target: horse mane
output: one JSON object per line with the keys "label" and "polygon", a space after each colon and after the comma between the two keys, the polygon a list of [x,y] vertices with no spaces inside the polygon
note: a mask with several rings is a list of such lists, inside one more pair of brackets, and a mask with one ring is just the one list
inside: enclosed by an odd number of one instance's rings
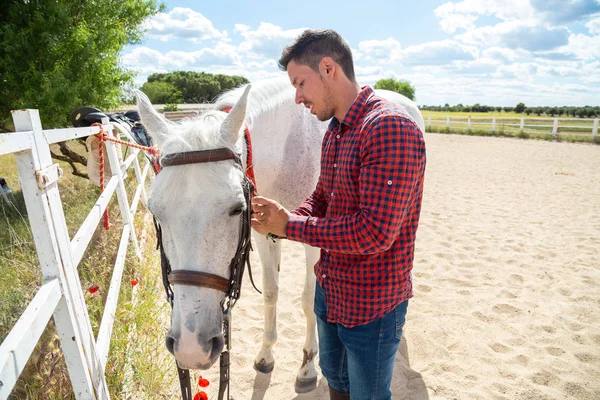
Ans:
{"label": "horse mane", "polygon": [[[185,119],[171,125],[169,136],[162,145],[162,153],[167,154],[177,152],[199,150],[223,147],[228,147],[235,151],[230,143],[225,142],[220,132],[221,124],[227,115],[220,111],[228,107],[233,107],[245,89],[247,84],[226,92],[218,97],[215,104],[215,109],[207,111],[197,116]],[[251,126],[258,116],[289,102],[293,102],[293,89],[286,77],[277,78],[260,81],[252,85],[247,103],[246,122]],[[199,122],[202,126],[199,130]]]}
{"label": "horse mane", "polygon": [[[270,79],[262,80],[252,84],[252,88],[249,93],[249,97],[247,105],[246,118],[247,123],[251,125],[260,114],[267,112],[284,104],[293,101],[293,88],[285,76]],[[243,92],[247,84],[221,94],[216,100],[215,107],[218,110],[233,106],[237,101]]]}

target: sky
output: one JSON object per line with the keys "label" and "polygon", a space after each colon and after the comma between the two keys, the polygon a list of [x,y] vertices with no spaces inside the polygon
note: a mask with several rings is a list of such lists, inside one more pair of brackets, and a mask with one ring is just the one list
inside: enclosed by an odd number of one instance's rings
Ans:
{"label": "sky", "polygon": [[122,53],[122,64],[136,72],[135,85],[141,87],[150,73],[182,70],[241,75],[252,81],[285,75],[276,65],[284,47],[289,44],[305,29],[334,29],[347,41],[352,49],[357,79],[361,85],[374,85],[379,79],[392,78],[409,81],[416,89],[416,104],[421,105],[483,104],[493,106],[513,106],[522,101],[528,106],[600,105],[600,0],[464,0],[460,1],[426,0],[415,1],[393,0],[360,0],[246,1],[163,0],[167,9],[145,22],[146,35],[142,43],[126,47]]}

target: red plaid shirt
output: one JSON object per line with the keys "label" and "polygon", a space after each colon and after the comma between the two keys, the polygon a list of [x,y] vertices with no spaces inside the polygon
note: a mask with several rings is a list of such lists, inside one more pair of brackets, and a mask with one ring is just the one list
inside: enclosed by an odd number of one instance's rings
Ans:
{"label": "red plaid shirt", "polygon": [[341,124],[334,117],[323,139],[320,176],[315,191],[290,217],[287,227],[287,238],[321,248],[321,258],[314,268],[318,281],[325,291],[328,311],[328,321],[350,327],[366,324],[388,313],[402,302],[412,297],[411,271],[414,257],[414,246],[421,207],[426,157],[424,138],[416,123],[400,107],[375,95],[371,87],[364,87],[349,110]]}

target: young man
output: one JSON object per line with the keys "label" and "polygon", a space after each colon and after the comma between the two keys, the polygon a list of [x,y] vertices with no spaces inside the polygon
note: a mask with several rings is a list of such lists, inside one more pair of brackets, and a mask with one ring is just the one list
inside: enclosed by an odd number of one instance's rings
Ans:
{"label": "young man", "polygon": [[285,48],[279,63],[296,89],[295,100],[306,107],[321,121],[331,120],[322,144],[321,173],[315,190],[302,206],[290,213],[274,201],[260,197],[254,198],[252,227],[262,234],[272,234],[321,248],[321,257],[315,268],[317,280],[314,308],[317,318],[321,370],[330,385],[330,399],[391,399],[391,382],[395,357],[400,341],[409,299],[412,295],[411,269],[413,264],[415,239],[421,207],[425,166],[425,147],[422,133],[415,122],[398,106],[374,95],[370,86],[362,87],[356,82],[351,51],[348,45],[336,32],[329,30],[305,30],[292,45]]}

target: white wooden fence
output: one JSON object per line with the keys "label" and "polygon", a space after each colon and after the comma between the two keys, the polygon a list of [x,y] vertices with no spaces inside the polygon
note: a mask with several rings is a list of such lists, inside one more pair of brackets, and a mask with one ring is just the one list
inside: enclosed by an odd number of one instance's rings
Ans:
{"label": "white wooden fence", "polygon": [[478,116],[474,117],[466,116],[452,116],[448,115],[444,117],[439,115],[434,116],[428,115],[425,119],[428,130],[433,125],[438,127],[443,126],[449,129],[453,128],[457,129],[470,130],[476,129],[483,130],[488,130],[494,132],[501,130],[507,132],[524,132],[542,134],[551,134],[555,136],[560,132],[568,135],[591,136],[593,140],[598,135],[599,119],[565,118],[537,118],[533,117],[529,118],[521,117],[494,117]]}
{"label": "white wooden fence", "polygon": [[[144,184],[150,166],[147,162],[142,172],[137,157],[139,150],[134,149],[124,162],[120,162],[114,142],[106,142],[112,176],[92,209],[73,239],[69,238],[57,182],[62,173],[57,164],[52,163],[49,144],[99,133],[99,127],[43,130],[37,110],[12,111],[16,133],[0,134],[0,155],[14,153],[32,232],[43,276],[45,282],[0,346],[0,399],[7,399],[52,315],[55,322],[76,399],[109,399],[109,394],[104,373],[107,359],[127,247],[130,241],[140,257],[133,221],[140,198],[146,203]],[[108,203],[116,190],[123,224],[119,247],[98,336],[94,339],[77,268]],[[129,205],[123,179],[125,172],[133,164],[138,184],[132,203]],[[105,132],[112,132],[112,126],[105,120],[103,126]]]}
{"label": "white wooden fence", "polygon": [[[559,133],[578,136],[591,136],[592,140],[598,136],[599,119],[573,118],[547,118],[523,117],[455,116],[429,115],[425,117],[426,127],[429,131],[432,126],[466,130],[482,130],[494,132],[498,131],[537,134],[551,134],[556,137]],[[185,104],[178,105],[179,111],[162,113],[168,119],[176,121],[186,118],[191,118],[213,107],[215,104]]]}

